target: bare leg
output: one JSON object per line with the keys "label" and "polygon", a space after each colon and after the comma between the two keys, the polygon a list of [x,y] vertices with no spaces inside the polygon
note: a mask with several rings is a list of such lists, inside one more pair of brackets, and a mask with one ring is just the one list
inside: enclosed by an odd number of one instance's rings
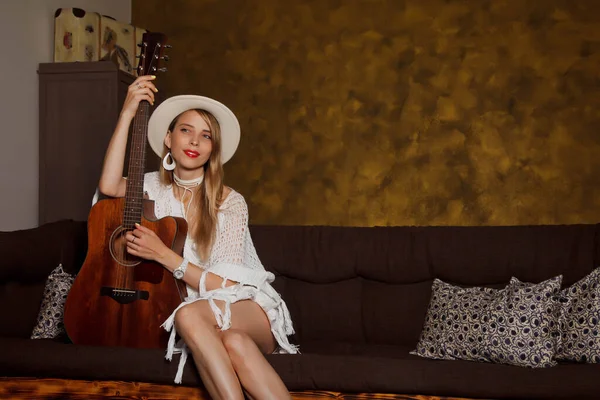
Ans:
{"label": "bare leg", "polygon": [[230,329],[221,333],[224,345],[228,352],[235,370],[243,387],[252,398],[263,400],[276,400],[291,399],[290,395],[280,378],[261,352],[252,339],[245,332]]}
{"label": "bare leg", "polygon": [[278,375],[263,355],[274,351],[276,343],[270,329],[270,322],[261,307],[250,299],[231,304],[231,329],[224,331],[219,330],[212,311],[207,301],[197,301],[181,308],[175,316],[176,328],[190,350],[203,382],[206,388],[213,399],[243,399],[242,384],[245,392],[252,398],[262,400],[271,399],[281,400],[292,398]]}
{"label": "bare leg", "polygon": [[232,328],[220,333],[224,346],[228,353],[234,368],[243,387],[251,398],[263,400],[272,399],[276,400],[291,399],[290,394],[279,376],[263,355],[274,351],[276,343],[270,329],[270,323],[265,313],[257,303],[248,300],[235,303],[231,305],[232,319]]}
{"label": "bare leg", "polygon": [[216,400],[225,399],[229,400],[244,399],[240,384],[227,352],[220,337],[212,311],[206,301],[198,301],[181,308],[175,316],[175,325],[177,330],[190,350],[203,382],[211,397]]}

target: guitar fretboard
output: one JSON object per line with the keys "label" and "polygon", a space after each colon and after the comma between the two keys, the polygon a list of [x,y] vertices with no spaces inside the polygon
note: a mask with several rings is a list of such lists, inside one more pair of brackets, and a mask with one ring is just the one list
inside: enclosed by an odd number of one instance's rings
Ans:
{"label": "guitar fretboard", "polygon": [[125,207],[123,215],[123,227],[126,229],[135,229],[134,225],[141,222],[143,210],[143,189],[145,160],[146,138],[148,126],[149,112],[150,107],[148,101],[141,101],[133,121],[132,134],[132,139],[130,147],[130,154],[128,170],[128,175],[125,198]]}

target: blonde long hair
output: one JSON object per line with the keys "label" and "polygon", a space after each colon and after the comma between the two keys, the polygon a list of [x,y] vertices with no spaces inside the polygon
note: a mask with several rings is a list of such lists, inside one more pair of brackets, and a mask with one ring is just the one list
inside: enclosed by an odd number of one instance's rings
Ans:
{"label": "blonde long hair", "polygon": [[[217,216],[218,210],[222,202],[223,190],[223,181],[224,173],[221,158],[221,133],[220,126],[216,118],[212,114],[205,110],[201,109],[194,109],[205,121],[210,126],[212,141],[212,151],[208,160],[204,165],[204,179],[198,190],[198,196],[196,197],[197,213],[198,217],[193,225],[187,228],[191,229],[190,236],[194,238],[197,246],[200,258],[207,262],[215,239],[217,223]],[[173,172],[165,170],[161,162],[160,171],[160,175],[162,183],[168,185],[173,183]],[[179,118],[184,113],[180,113],[169,125],[169,131],[173,134],[175,126]],[[163,158],[168,154],[169,150],[164,144],[163,154]],[[193,210],[193,204],[189,206]]]}

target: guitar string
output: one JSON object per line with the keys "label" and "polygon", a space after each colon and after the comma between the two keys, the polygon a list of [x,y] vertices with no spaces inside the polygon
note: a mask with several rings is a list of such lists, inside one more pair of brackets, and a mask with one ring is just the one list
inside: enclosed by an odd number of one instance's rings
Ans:
{"label": "guitar string", "polygon": [[[135,222],[141,223],[141,209],[142,205],[140,199],[140,194],[138,188],[143,176],[140,176],[140,170],[142,157],[139,159],[130,160],[130,170],[133,177],[131,181],[129,203],[131,207],[127,209],[133,211],[130,215],[130,219],[128,223],[128,228],[135,230]],[[146,117],[146,110],[147,106],[146,102],[142,102],[139,106],[136,130],[135,129],[133,143],[134,155],[143,150],[143,135],[142,128],[147,126],[145,121]],[[124,286],[129,289],[133,279],[135,265],[130,267],[125,267],[125,279]],[[128,252],[127,256],[133,264],[137,261],[135,256],[131,256]]]}
{"label": "guitar string", "polygon": [[[135,158],[135,152],[129,160],[138,161],[138,163],[130,163],[130,169],[132,173],[137,173],[138,176],[142,171],[142,178],[143,178],[143,173],[144,167],[143,162],[145,159],[145,136],[143,133],[139,136],[139,122],[137,127],[138,135],[136,135],[138,149],[141,149],[142,154],[140,158]],[[130,187],[132,193],[143,196],[142,192],[143,190],[143,179],[139,179],[132,179]],[[135,208],[138,212],[134,214],[129,213],[126,217],[128,217],[126,221],[130,225],[143,215],[143,209],[140,204]],[[149,109],[149,104],[143,101],[140,113],[142,117],[140,122],[143,122],[143,126],[147,129],[147,112]],[[147,69],[151,69],[156,58],[159,46],[155,46],[153,49],[153,53],[150,59],[150,64]],[[130,198],[130,201],[136,200],[135,204],[139,199],[134,196],[134,200]]]}
{"label": "guitar string", "polygon": [[[125,199],[125,205],[123,225],[123,232],[127,233],[130,229],[129,214],[129,209],[131,206],[130,201],[132,184],[134,177],[132,174],[132,165],[130,160],[128,170],[128,174],[127,187]],[[120,267],[120,271],[124,271],[120,284],[120,288],[125,288],[126,284],[129,254],[127,250],[128,243],[126,239],[122,242],[123,252],[122,261],[125,265]],[[135,151],[136,141],[136,133],[138,129],[138,119],[140,106],[133,121],[133,129],[132,142],[130,145],[132,150]]]}
{"label": "guitar string", "polygon": [[[133,153],[129,163],[128,174],[132,179],[128,179],[125,202],[126,207],[123,217],[121,235],[123,238],[129,229],[135,230],[135,222],[142,223],[143,211],[143,177],[145,154],[145,146],[146,136],[140,127],[147,131],[149,104],[146,100],[138,105],[138,114],[133,120],[134,133],[132,136],[132,145]],[[135,266],[125,266],[124,274],[122,273],[123,267],[119,268],[118,279],[119,286],[123,288],[128,288],[133,283],[135,276]],[[127,243],[126,239],[118,241],[123,245],[119,247],[121,251],[119,258],[127,264],[130,260],[130,256],[127,250]],[[149,70],[153,65],[153,61],[155,58],[158,46],[155,46],[153,54],[150,60]],[[138,159],[136,151],[141,154]]]}
{"label": "guitar string", "polygon": [[[124,265],[120,265],[118,274],[119,278],[117,287],[124,288],[126,284],[127,270],[128,257],[126,233],[129,231],[128,211],[130,206],[129,201],[132,183],[132,174],[131,161],[128,168],[128,176],[125,200],[125,207],[122,224],[120,246],[119,245],[120,253],[119,258]],[[138,118],[136,113],[133,122],[133,131],[131,148],[135,149],[136,136],[135,133],[138,128]],[[138,113],[139,111],[139,105],[138,107]]]}
{"label": "guitar string", "polygon": [[[125,226],[127,230],[135,231],[134,227],[132,226],[133,218],[129,210],[134,206],[132,203],[132,197],[136,198],[134,193],[132,193],[137,177],[134,170],[134,160],[130,159],[129,164],[128,180],[132,183],[129,184],[129,189],[127,193],[125,217]],[[133,155],[137,151],[138,143],[138,136],[141,110],[143,109],[142,104],[140,102],[135,119],[134,129],[132,137],[131,152]],[[123,285],[124,289],[128,287],[128,282],[129,269],[132,267],[124,266],[125,275]],[[133,261],[133,257],[126,251],[125,255],[126,259],[125,260],[128,264],[130,260]],[[125,243],[125,247],[129,244]]]}
{"label": "guitar string", "polygon": [[[138,212],[130,217],[135,222],[142,223],[143,211],[143,179],[145,155],[146,146],[145,146],[149,112],[150,106],[148,102],[144,101],[140,106],[140,116],[136,134],[136,138],[137,152],[134,152],[133,162],[130,161],[132,173],[136,174],[135,179],[131,182],[132,194],[136,201],[133,208]],[[127,268],[127,277],[126,286],[129,287],[129,281],[133,282],[135,277],[135,266]],[[155,45],[149,68],[151,70],[158,46]],[[132,223],[132,229],[135,229]],[[139,158],[135,157],[139,154]]]}
{"label": "guitar string", "polygon": [[[145,151],[145,137],[142,128],[147,128],[147,116],[148,106],[147,102],[142,102],[139,107],[139,112],[135,122],[134,133],[132,140],[133,156],[130,160],[130,176],[129,195],[126,201],[127,205],[125,216],[125,225],[126,229],[135,230],[135,222],[142,223],[141,219],[143,214],[143,163]],[[135,266],[125,266],[123,288],[131,288],[135,275]],[[132,256],[127,252],[124,256],[132,263],[139,261],[139,258]],[[141,158],[135,156],[141,153]],[[125,241],[125,251],[127,244]]]}
{"label": "guitar string", "polygon": [[[120,240],[120,259],[125,265],[119,267],[119,279],[118,286],[121,288],[128,288],[128,276],[130,267],[127,266],[131,258],[127,250],[127,246],[126,233],[132,229],[132,218],[129,211],[132,206],[131,201],[131,193],[133,190],[136,178],[134,175],[134,164],[130,160],[128,171],[127,189],[125,199],[125,209],[123,218],[121,234],[122,234],[122,240]],[[134,118],[133,125],[133,131],[131,147],[134,153],[138,143],[137,133],[139,130],[139,117],[141,108],[141,103],[138,107],[138,112]]]}
{"label": "guitar string", "polygon": [[[138,148],[138,153],[142,153],[139,160],[134,160],[139,164],[136,166],[134,162],[134,171],[137,167],[137,174],[135,182],[131,185],[137,184],[134,194],[136,201],[137,211],[139,215],[135,216],[140,224],[142,223],[143,209],[143,173],[144,167],[143,162],[145,158],[145,135],[144,133],[147,129],[147,123],[149,104],[145,101],[141,108],[141,115],[140,122],[142,125],[142,129],[138,128],[137,142]],[[135,275],[135,266],[127,269],[128,273],[128,277],[131,283],[127,282],[127,288],[133,283]],[[134,225],[131,229],[135,229]]]}

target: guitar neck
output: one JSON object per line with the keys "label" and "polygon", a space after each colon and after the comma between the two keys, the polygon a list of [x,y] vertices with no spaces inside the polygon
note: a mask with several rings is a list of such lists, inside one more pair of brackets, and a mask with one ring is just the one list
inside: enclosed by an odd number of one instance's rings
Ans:
{"label": "guitar neck", "polygon": [[123,227],[126,229],[134,229],[136,223],[141,223],[143,212],[143,190],[145,161],[146,139],[147,135],[150,106],[147,101],[141,101],[133,121],[132,132],[132,138],[130,146],[130,154],[125,199],[125,207],[123,215]]}

